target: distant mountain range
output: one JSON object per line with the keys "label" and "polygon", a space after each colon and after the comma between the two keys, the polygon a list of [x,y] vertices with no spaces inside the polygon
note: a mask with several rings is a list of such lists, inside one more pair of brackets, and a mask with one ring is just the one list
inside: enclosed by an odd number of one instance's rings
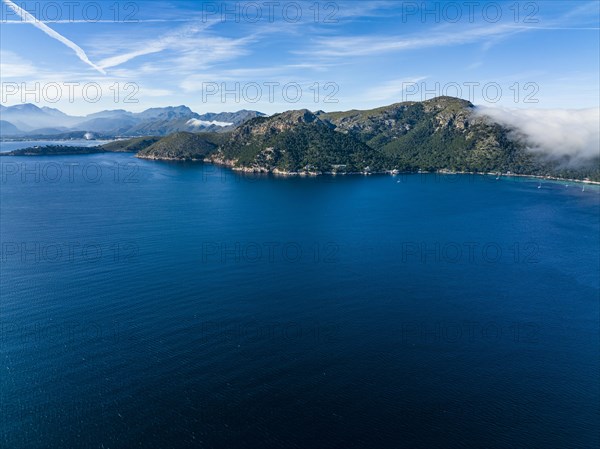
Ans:
{"label": "distant mountain range", "polygon": [[138,113],[121,110],[107,110],[81,117],[68,115],[57,109],[45,107],[39,108],[31,103],[7,107],[0,104],[0,138],[48,138],[59,139],[82,138],[102,138],[148,136],[164,136],[178,131],[199,132],[225,132],[233,129],[242,123],[252,118],[264,116],[261,112],[245,110],[234,112],[197,114],[186,106],[154,108]]}

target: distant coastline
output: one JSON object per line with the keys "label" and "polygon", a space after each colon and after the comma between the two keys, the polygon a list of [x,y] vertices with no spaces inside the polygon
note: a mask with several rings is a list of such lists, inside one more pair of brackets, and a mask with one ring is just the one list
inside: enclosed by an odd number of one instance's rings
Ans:
{"label": "distant coastline", "polygon": [[[152,155],[140,155],[132,150],[109,150],[102,145],[86,147],[81,146],[49,145],[47,146],[37,146],[1,153],[0,156],[9,157],[61,156],[70,156],[115,153],[125,153],[136,154],[136,158],[152,161],[179,162],[190,162],[214,165],[231,169],[232,171],[249,174],[269,174],[279,177],[299,177],[306,178],[324,176],[357,176],[388,175],[392,176],[424,174],[453,175],[469,175],[492,176],[503,178],[527,178],[563,182],[572,182],[591,185],[600,185],[600,182],[587,179],[564,178],[550,175],[540,175],[523,173],[501,172],[454,171],[449,169],[405,171],[390,169],[371,171],[354,171],[350,172],[340,171],[287,171],[279,169],[268,170],[260,168],[240,167],[231,162],[208,157],[202,158],[160,157]],[[119,142],[118,140],[110,143]]]}
{"label": "distant coastline", "polygon": [[[441,169],[433,171],[417,170],[419,171],[406,171],[390,170],[363,172],[289,172],[276,169],[270,171],[253,169],[249,168],[232,166],[232,164],[216,162],[210,159],[206,159],[202,162],[209,164],[225,167],[237,172],[249,174],[271,174],[275,176],[286,177],[299,177],[306,178],[324,176],[356,176],[389,175],[393,176],[404,175],[430,174],[445,175],[465,175],[496,176],[502,178],[524,178],[539,179],[551,181],[565,181],[591,185],[600,185],[600,181],[595,181],[586,179],[563,178],[554,176],[544,175],[490,172],[451,171],[446,169]],[[144,159],[150,159],[152,158],[141,158]]]}
{"label": "distant coastline", "polygon": [[270,173],[277,176],[361,175],[415,173],[477,174],[506,175],[570,182],[600,183],[600,156],[590,152],[584,159],[574,154],[533,151],[527,142],[511,128],[507,128],[480,114],[471,102],[451,97],[438,97],[424,102],[404,102],[364,111],[355,110],[326,113],[322,111],[312,112],[306,109],[288,111],[270,116],[247,117],[229,132],[199,132],[180,131],[113,141],[92,146],[87,142],[71,145],[50,140],[46,146],[41,145],[5,152],[1,156],[71,155],[116,152],[134,152],[137,158],[150,160],[203,162],[226,166],[236,171],[250,173]]}

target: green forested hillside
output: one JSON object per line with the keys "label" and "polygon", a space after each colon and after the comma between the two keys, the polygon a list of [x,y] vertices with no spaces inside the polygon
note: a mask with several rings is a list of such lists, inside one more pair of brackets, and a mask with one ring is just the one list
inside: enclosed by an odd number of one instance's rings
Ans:
{"label": "green forested hillside", "polygon": [[546,175],[600,180],[599,160],[575,164],[566,157],[561,160],[551,159],[527,150],[525,143],[513,136],[512,131],[475,113],[475,107],[467,101],[450,97],[439,97],[428,101],[400,103],[371,110],[312,114],[308,111],[291,111],[273,116],[251,120],[233,132],[231,137],[212,157],[214,161],[253,171],[284,171],[293,172],[306,170],[319,172],[342,171],[351,172],[369,170],[435,171],[440,170],[479,172],[510,172],[518,174]]}
{"label": "green forested hillside", "polygon": [[202,160],[209,155],[217,150],[219,144],[228,138],[224,134],[212,133],[200,133],[178,132],[163,138],[138,152],[138,158],[152,159],[185,160]]}
{"label": "green forested hillside", "polygon": [[141,137],[137,138],[123,140],[118,140],[105,144],[101,146],[105,151],[110,152],[138,152],[159,141],[162,137]]}
{"label": "green forested hillside", "polygon": [[337,132],[330,126],[316,117],[313,113],[306,110],[288,112],[269,118],[255,119],[234,131],[230,140],[220,147],[217,157],[234,165],[259,171],[271,171],[275,170],[291,172],[304,171],[330,171],[342,168],[347,171],[362,171],[366,169],[384,169],[383,159],[377,151],[349,135]]}

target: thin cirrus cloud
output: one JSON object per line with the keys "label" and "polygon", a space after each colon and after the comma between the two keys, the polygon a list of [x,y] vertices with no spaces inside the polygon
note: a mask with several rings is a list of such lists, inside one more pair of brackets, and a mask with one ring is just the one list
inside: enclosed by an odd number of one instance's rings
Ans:
{"label": "thin cirrus cloud", "polygon": [[456,32],[456,30],[449,30],[435,34],[419,35],[407,38],[396,36],[330,37],[318,43],[318,47],[306,52],[296,52],[300,54],[307,53],[312,55],[324,57],[337,57],[364,56],[399,51],[464,44],[479,42],[483,39],[520,33],[531,29],[526,27],[515,27],[502,24],[491,27],[480,27],[462,32]]}
{"label": "thin cirrus cloud", "polygon": [[139,57],[161,52],[167,49],[181,47],[190,39],[196,39],[200,32],[204,31],[212,26],[213,22],[208,21],[206,22],[197,22],[183,27],[173,32],[167,33],[157,39],[143,42],[138,48],[113,56],[101,60],[98,65],[103,69],[105,69],[119,66]]}
{"label": "thin cirrus cloud", "polygon": [[366,91],[366,96],[365,98],[372,102],[390,101],[393,102],[404,101],[403,94],[407,88],[428,78],[427,76],[417,76],[415,77],[391,80],[381,85],[371,88]]}
{"label": "thin cirrus cloud", "polygon": [[31,74],[36,72],[36,67],[30,62],[25,60],[15,53],[5,50],[0,49],[0,60],[2,61],[1,70],[2,78],[5,79],[21,78],[29,76]]}
{"label": "thin cirrus cloud", "polygon": [[[342,36],[333,37],[329,36],[316,42],[314,46],[307,51],[296,51],[297,54],[310,54],[321,58],[334,57],[356,57],[395,52],[437,47],[444,47],[483,42],[488,47],[498,40],[522,33],[540,30],[555,30],[598,31],[598,26],[571,26],[574,18],[589,15],[591,10],[597,12],[597,3],[593,2],[576,8],[558,19],[548,20],[544,23],[520,24],[500,23],[493,25],[479,26],[465,31],[457,30],[453,27],[443,26],[437,30],[406,37],[398,35]],[[459,24],[462,28],[465,24]]]}
{"label": "thin cirrus cloud", "polygon": [[63,44],[75,52],[79,59],[102,74],[106,75],[106,71],[92,62],[88,57],[83,49],[73,42],[52,29],[45,24],[37,20],[32,14],[20,7],[10,0],[3,0],[7,6],[11,8],[24,22],[29,23]]}
{"label": "thin cirrus cloud", "polygon": [[[115,24],[148,23],[162,23],[185,22],[192,22],[197,19],[185,18],[183,19],[137,19],[129,21],[125,20],[120,21],[116,20],[102,20],[68,19],[46,20],[40,20],[36,19],[36,22],[46,24]],[[26,24],[23,20],[3,20],[3,24],[13,25]]]}

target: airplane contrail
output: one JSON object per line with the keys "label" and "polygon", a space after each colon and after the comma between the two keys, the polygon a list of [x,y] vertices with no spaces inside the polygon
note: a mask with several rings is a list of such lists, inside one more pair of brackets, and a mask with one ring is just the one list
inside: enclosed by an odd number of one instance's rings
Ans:
{"label": "airplane contrail", "polygon": [[74,51],[81,61],[87,64],[102,74],[106,75],[106,71],[89,60],[84,50],[74,43],[35,18],[32,14],[20,7],[10,0],[3,0],[16,14],[20,16],[22,20],[33,25],[51,37],[62,43]]}

